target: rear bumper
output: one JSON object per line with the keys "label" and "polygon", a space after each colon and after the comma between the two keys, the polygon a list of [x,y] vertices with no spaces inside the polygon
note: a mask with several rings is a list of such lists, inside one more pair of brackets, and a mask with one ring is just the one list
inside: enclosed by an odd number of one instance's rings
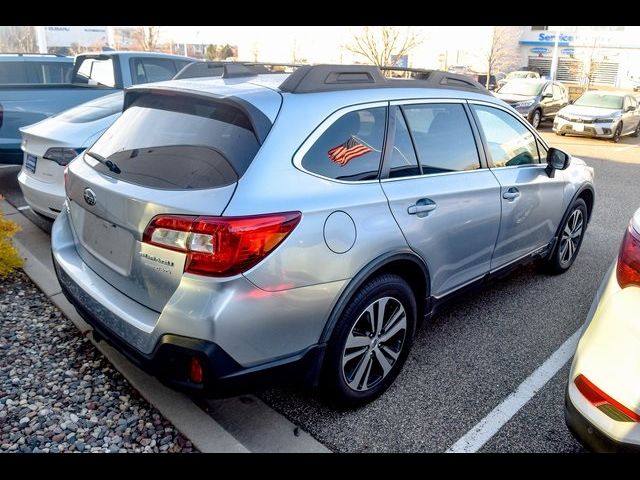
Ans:
{"label": "rear bumper", "polygon": [[573,404],[570,397],[568,388],[565,397],[565,404],[564,411],[566,424],[574,436],[588,449],[595,452],[610,453],[614,452],[631,453],[640,453],[640,445],[629,444],[617,441],[609,437],[600,430],[584,416],[580,412]]}
{"label": "rear bumper", "polygon": [[65,198],[64,186],[53,183],[49,183],[41,181],[29,175],[22,169],[18,176],[18,181],[24,197],[31,208],[37,212],[50,218],[55,219],[62,209]]}
{"label": "rear bumper", "polygon": [[[344,282],[337,282],[277,292],[267,292],[258,288],[242,276],[223,282],[197,278],[185,278],[161,313],[152,310],[116,289],[85,264],[76,249],[66,207],[52,226],[52,254],[56,273],[65,295],[83,317],[102,336],[141,367],[177,388],[205,392],[210,395],[233,393],[265,382],[272,383],[280,378],[302,380],[308,384],[315,384],[325,346],[318,344],[321,333],[332,306]],[[192,384],[185,375],[185,366],[192,356],[200,359],[205,371],[205,381],[202,385]]]}
{"label": "rear bumper", "polygon": [[[53,263],[65,297],[76,309],[79,314],[94,330],[94,337],[98,340],[102,339],[106,341],[142,369],[176,390],[213,397],[221,397],[240,394],[264,386],[295,381],[311,386],[316,385],[324,355],[325,345],[314,345],[295,355],[249,368],[243,367],[218,345],[209,341],[171,334],[162,335],[151,353],[145,354],[132,347],[103,325],[99,318],[83,306],[68,286],[70,280],[54,259]],[[203,383],[196,383],[190,380],[190,363],[192,358],[197,358],[203,368]]]}

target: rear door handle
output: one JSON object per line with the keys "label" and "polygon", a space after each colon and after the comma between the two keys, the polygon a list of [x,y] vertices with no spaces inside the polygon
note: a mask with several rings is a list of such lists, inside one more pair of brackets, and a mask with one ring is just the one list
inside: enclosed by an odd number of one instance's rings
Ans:
{"label": "rear door handle", "polygon": [[507,200],[513,200],[519,197],[520,195],[519,191],[516,187],[512,187],[503,193],[503,198]]}
{"label": "rear door handle", "polygon": [[421,199],[417,201],[415,205],[412,205],[407,208],[407,213],[411,215],[417,215],[420,217],[426,216],[430,212],[437,208],[437,204],[430,199],[426,198],[427,199]]}

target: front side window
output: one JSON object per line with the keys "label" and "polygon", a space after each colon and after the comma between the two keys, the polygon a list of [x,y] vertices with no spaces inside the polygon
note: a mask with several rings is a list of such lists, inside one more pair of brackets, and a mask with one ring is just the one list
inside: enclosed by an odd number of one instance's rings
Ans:
{"label": "front side window", "polygon": [[493,168],[533,164],[539,164],[539,156],[535,137],[532,132],[513,116],[499,109],[481,105],[472,105],[486,140]]}
{"label": "front side window", "polygon": [[563,98],[563,93],[561,88],[557,85],[553,85],[553,96],[554,100],[562,100]]}
{"label": "front side window", "polygon": [[450,103],[436,104],[426,104],[407,105],[402,107],[415,144],[418,158],[423,174],[432,174],[475,170],[480,168],[479,158],[469,121],[462,105]]}
{"label": "front side window", "polygon": [[376,107],[349,112],[338,119],[321,135],[303,157],[302,166],[307,170],[322,176],[338,180],[355,181],[373,180],[377,178],[379,169],[386,126],[386,107]]}

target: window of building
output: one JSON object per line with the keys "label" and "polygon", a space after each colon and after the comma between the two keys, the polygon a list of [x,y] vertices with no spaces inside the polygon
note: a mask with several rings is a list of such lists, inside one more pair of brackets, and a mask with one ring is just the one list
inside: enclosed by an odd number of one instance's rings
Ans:
{"label": "window of building", "polygon": [[548,30],[549,27],[547,26],[532,26],[531,29],[533,31],[541,31]]}

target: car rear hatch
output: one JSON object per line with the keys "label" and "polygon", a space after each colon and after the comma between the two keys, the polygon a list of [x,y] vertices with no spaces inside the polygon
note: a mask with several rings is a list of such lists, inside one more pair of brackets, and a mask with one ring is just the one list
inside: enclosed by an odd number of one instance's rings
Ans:
{"label": "car rear hatch", "polygon": [[[233,195],[236,184],[255,156],[265,135],[264,123],[272,124],[261,111],[229,96],[215,97],[171,90],[138,88],[127,92],[123,114],[90,149],[69,165],[66,181],[70,218],[78,252],[86,264],[118,290],[155,311],[161,311],[182,280],[186,254],[142,242],[145,229],[157,214],[221,215]],[[262,131],[256,132],[257,123],[262,125]]]}

